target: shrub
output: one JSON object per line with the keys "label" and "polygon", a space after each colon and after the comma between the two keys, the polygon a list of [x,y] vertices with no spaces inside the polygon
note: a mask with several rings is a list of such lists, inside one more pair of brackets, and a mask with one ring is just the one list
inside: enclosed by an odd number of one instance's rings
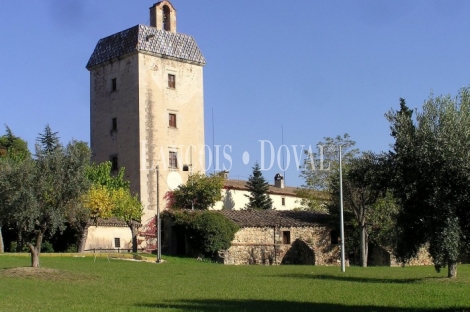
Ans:
{"label": "shrub", "polygon": [[185,212],[175,212],[174,215],[176,224],[185,227],[190,245],[208,257],[215,257],[218,251],[228,249],[235,234],[239,229],[238,225],[221,214],[213,211],[206,211],[197,213]]}

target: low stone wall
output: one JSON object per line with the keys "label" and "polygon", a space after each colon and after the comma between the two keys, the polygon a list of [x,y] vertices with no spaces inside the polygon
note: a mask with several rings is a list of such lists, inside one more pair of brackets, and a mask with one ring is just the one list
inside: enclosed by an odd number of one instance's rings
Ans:
{"label": "low stone wall", "polygon": [[229,249],[220,253],[224,264],[238,265],[251,264],[273,265],[286,264],[339,265],[339,246],[331,244],[330,230],[323,226],[314,226],[312,227],[296,227],[284,228],[272,227],[256,228],[252,227],[240,229],[236,234]]}

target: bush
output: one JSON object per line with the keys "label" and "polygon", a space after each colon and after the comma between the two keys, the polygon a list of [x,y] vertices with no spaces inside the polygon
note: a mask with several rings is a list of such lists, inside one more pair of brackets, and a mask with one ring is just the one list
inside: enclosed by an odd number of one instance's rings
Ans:
{"label": "bush", "polygon": [[174,213],[175,221],[178,224],[185,227],[187,232],[190,245],[205,255],[213,258],[219,250],[224,250],[229,248],[233,239],[235,234],[239,229],[238,225],[221,214],[213,211],[205,211],[198,213],[182,212]]}

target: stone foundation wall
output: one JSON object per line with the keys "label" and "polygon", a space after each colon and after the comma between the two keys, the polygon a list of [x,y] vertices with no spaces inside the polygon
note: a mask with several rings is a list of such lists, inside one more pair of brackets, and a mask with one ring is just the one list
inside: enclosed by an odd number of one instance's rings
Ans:
{"label": "stone foundation wall", "polygon": [[339,245],[331,244],[331,240],[330,229],[322,226],[315,226],[313,227],[302,227],[280,228],[276,227],[254,228],[242,228],[236,234],[229,249],[220,253],[224,264],[240,265],[247,264],[277,265],[282,264],[301,264],[324,265],[339,265],[340,257]]}

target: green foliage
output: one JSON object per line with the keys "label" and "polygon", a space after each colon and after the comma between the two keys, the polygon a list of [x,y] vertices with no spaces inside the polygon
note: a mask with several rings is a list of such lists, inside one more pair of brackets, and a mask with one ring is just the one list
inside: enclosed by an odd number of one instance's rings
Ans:
{"label": "green foliage", "polygon": [[53,245],[48,241],[43,241],[41,247],[41,253],[53,253],[54,251]]}
{"label": "green foliage", "polygon": [[[0,217],[7,221],[20,232],[24,233],[23,237],[31,239],[28,245],[32,254],[32,266],[39,266],[39,255],[43,238],[47,235],[52,235],[58,230],[63,230],[71,209],[79,206],[80,197],[89,188],[89,182],[84,172],[89,161],[90,151],[84,148],[83,142],[72,141],[65,147],[54,140],[49,140],[53,145],[45,144],[36,146],[36,152],[35,159],[26,158],[21,161],[13,160],[9,158],[0,159]],[[51,132],[49,126],[45,127],[54,139],[56,135]],[[51,137],[46,133],[43,137]]]}
{"label": "green foliage", "polygon": [[[397,254],[400,259],[406,261],[415,255],[420,247],[427,243],[437,270],[447,265],[454,266],[458,260],[459,254],[470,245],[470,215],[468,207],[470,203],[470,160],[470,91],[468,87],[460,90],[457,97],[443,96],[436,97],[432,94],[423,106],[422,111],[416,111],[416,118],[413,120],[413,112],[406,105],[405,101],[401,98],[399,111],[392,110],[386,115],[391,125],[391,132],[395,140],[392,153],[394,169],[394,194],[402,208],[398,217],[399,239]],[[449,269],[449,277],[454,277],[453,273]]]}
{"label": "green foliage", "polygon": [[246,184],[250,195],[244,195],[249,198],[249,201],[244,208],[248,209],[257,209],[261,210],[266,209],[272,209],[273,202],[269,195],[268,196],[269,185],[264,178],[261,171],[258,163],[256,163],[253,168],[253,172],[250,176]]}
{"label": "green foliage", "polygon": [[46,124],[44,131],[44,133],[39,133],[37,140],[39,147],[36,148],[39,149],[44,153],[51,153],[57,149],[59,149],[61,146],[59,139],[58,135],[57,137],[58,132],[52,132],[51,128],[50,128],[49,124]]}
{"label": "green foliage", "polygon": [[30,157],[30,153],[28,149],[27,142],[18,137],[14,135],[11,129],[6,125],[6,134],[0,137],[0,158],[5,157],[14,158],[20,160],[25,158]]}
{"label": "green foliage", "polygon": [[184,227],[191,246],[209,257],[215,257],[218,251],[225,250],[229,248],[236,232],[238,231],[239,227],[235,223],[216,211],[205,211],[196,213],[187,211],[175,211],[173,215],[177,225]]}
{"label": "green foliage", "polygon": [[167,193],[165,197],[167,200],[167,208],[174,209],[189,209],[193,208],[197,210],[206,210],[212,207],[218,201],[222,199],[221,192],[224,180],[223,176],[216,174],[207,176],[203,174],[197,173],[189,176],[187,183],[179,186],[172,192]]}
{"label": "green foliage", "polygon": [[390,211],[385,212],[390,206],[378,203],[386,194],[388,184],[386,180],[389,174],[389,161],[386,155],[376,155],[370,152],[359,153],[359,150],[354,148],[355,142],[351,140],[348,134],[333,138],[327,137],[317,144],[318,152],[314,152],[310,150],[305,151],[305,157],[300,176],[306,181],[298,193],[302,198],[302,204],[308,206],[310,210],[322,211],[322,201],[312,195],[321,191],[329,193],[329,201],[325,202],[327,211],[334,216],[333,220],[339,220],[340,206],[339,147],[341,146],[343,177],[343,202],[346,237],[347,250],[359,250],[361,266],[367,266],[367,249],[369,238],[376,243],[386,243],[389,247],[394,241],[387,235],[391,235],[388,229],[393,227],[393,223],[385,225],[381,222],[393,222]]}
{"label": "green foliage", "polygon": [[124,179],[125,169],[124,167],[121,167],[119,171],[116,175],[111,175],[111,171],[112,163],[109,161],[98,164],[94,163],[89,166],[86,173],[89,180],[94,184],[105,186],[111,189],[117,189],[121,188],[128,189],[130,188],[130,182]]}

